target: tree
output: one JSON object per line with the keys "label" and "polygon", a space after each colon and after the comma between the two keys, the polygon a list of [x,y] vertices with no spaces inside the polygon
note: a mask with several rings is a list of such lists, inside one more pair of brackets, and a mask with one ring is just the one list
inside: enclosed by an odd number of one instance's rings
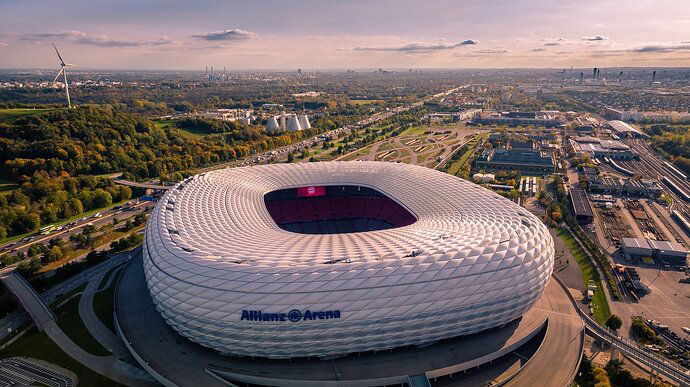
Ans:
{"label": "tree", "polygon": [[563,217],[561,212],[557,211],[553,211],[551,214],[551,218],[556,222],[558,222],[562,221]]}
{"label": "tree", "polygon": [[646,325],[644,321],[640,318],[632,317],[631,329],[634,335],[639,339],[643,341],[655,343],[660,342],[660,340],[655,332],[651,328]]}
{"label": "tree", "polygon": [[613,314],[606,320],[605,325],[613,331],[617,331],[622,325],[622,321],[620,317],[614,314]]}
{"label": "tree", "polygon": [[21,211],[23,212],[18,213],[12,225],[12,227],[16,234],[24,233],[38,229],[41,223],[40,217],[38,214],[31,212],[25,212]]}
{"label": "tree", "polygon": [[611,386],[610,381],[608,375],[604,369],[598,367],[593,369],[594,380],[595,382],[594,386],[597,387],[609,387]]}
{"label": "tree", "polygon": [[288,154],[287,161],[288,163],[292,163],[294,160],[294,155],[292,152]]}
{"label": "tree", "polygon": [[94,208],[101,208],[106,207],[112,205],[112,198],[111,194],[104,190],[99,188],[94,191],[94,195],[93,204]]}
{"label": "tree", "polygon": [[39,270],[42,266],[41,260],[37,257],[35,257],[30,260],[20,263],[18,267],[19,272],[25,277],[27,277],[33,274]]}
{"label": "tree", "polygon": [[82,203],[79,199],[75,198],[71,198],[65,203],[63,211],[63,218],[69,218],[78,215],[84,212],[84,209]]}

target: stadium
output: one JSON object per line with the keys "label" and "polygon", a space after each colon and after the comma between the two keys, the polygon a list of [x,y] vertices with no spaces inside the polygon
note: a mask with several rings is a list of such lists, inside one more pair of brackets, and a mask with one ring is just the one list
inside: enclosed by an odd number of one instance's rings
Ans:
{"label": "stadium", "polygon": [[554,257],[553,241],[542,221],[506,198],[465,180],[426,168],[404,164],[360,161],[283,164],[223,169],[190,177],[167,191],[154,210],[146,228],[143,255],[143,273],[155,310],[178,334],[220,354],[255,358],[290,359],[339,356],[409,347],[421,347],[449,339],[498,329],[519,319],[538,301],[550,279]]}

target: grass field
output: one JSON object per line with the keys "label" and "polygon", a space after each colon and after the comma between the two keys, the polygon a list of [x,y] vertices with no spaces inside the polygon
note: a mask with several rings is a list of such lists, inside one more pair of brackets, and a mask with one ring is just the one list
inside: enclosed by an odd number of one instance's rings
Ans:
{"label": "grass field", "polygon": [[121,385],[94,372],[80,363],[73,359],[59,348],[45,333],[39,331],[34,327],[22,337],[0,352],[0,357],[4,358],[16,356],[30,357],[35,358],[49,362],[70,370],[79,376],[79,386],[117,387]]}
{"label": "grass field", "polygon": [[0,109],[0,121],[7,120],[11,121],[18,118],[22,116],[30,115],[39,114],[52,110],[57,110],[55,109],[31,109],[17,108],[15,109]]}
{"label": "grass field", "polygon": [[195,139],[199,139],[209,134],[209,133],[205,132],[201,130],[189,128],[180,128],[175,125],[175,120],[154,120],[153,122],[156,127],[163,129],[171,127],[179,129],[182,134]]}
{"label": "grass field", "polygon": [[[115,327],[113,315],[114,311],[114,294],[120,277],[124,270],[122,266],[113,269],[104,277],[104,281],[111,274],[115,276],[109,287],[98,292],[94,298],[94,310],[97,316],[103,323],[107,327],[115,334]],[[111,272],[114,270],[119,270],[116,272]],[[104,285],[103,281],[100,285]]]}
{"label": "grass field", "polygon": [[400,137],[404,136],[417,135],[421,135],[425,133],[426,131],[430,130],[430,128],[426,126],[413,126],[401,133]]}
{"label": "grass field", "polygon": [[354,99],[349,101],[349,103],[356,105],[364,105],[378,103],[383,103],[384,101],[385,100],[377,99]]}
{"label": "grass field", "polygon": [[597,289],[591,302],[593,317],[599,324],[604,324],[611,314],[609,306],[605,296],[602,283],[598,273],[592,261],[582,249],[567,229],[558,229],[558,235],[563,241],[571,253],[575,258],[581,270],[584,284],[587,284],[589,280],[593,280],[597,284]]}
{"label": "grass field", "polygon": [[107,356],[111,354],[93,338],[82,321],[79,312],[79,303],[81,295],[73,298],[56,310],[57,320],[58,324],[65,334],[80,347],[90,354],[98,356]]}
{"label": "grass field", "polygon": [[84,291],[86,287],[86,284],[83,284],[75,288],[61,296],[55,299],[51,305],[50,304],[51,309],[55,309],[59,304],[73,296]]}

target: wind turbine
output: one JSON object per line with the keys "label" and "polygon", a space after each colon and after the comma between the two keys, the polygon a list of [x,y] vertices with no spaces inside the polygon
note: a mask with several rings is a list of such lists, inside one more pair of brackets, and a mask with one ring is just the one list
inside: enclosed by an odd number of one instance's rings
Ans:
{"label": "wind turbine", "polygon": [[72,108],[69,94],[68,83],[66,73],[66,67],[74,67],[73,64],[66,63],[60,54],[55,44],[53,43],[54,48],[61,63],[60,65],[61,67],[59,71],[53,81],[54,83],[62,73],[64,81],[67,102],[68,108]]}

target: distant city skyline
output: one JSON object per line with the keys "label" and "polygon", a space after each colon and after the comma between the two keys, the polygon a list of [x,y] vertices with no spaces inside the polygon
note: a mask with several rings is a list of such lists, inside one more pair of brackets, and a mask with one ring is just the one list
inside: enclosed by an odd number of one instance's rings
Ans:
{"label": "distant city skyline", "polygon": [[439,68],[533,68],[690,66],[690,3],[686,0],[657,0],[546,2],[537,0],[453,1],[332,1],[301,0],[290,2],[266,1],[134,1],[68,0],[58,4],[43,0],[20,2],[0,0],[0,68],[57,68],[59,63],[50,44],[56,43],[67,60],[84,69],[143,69],[202,70],[213,65],[217,70],[280,69]]}

